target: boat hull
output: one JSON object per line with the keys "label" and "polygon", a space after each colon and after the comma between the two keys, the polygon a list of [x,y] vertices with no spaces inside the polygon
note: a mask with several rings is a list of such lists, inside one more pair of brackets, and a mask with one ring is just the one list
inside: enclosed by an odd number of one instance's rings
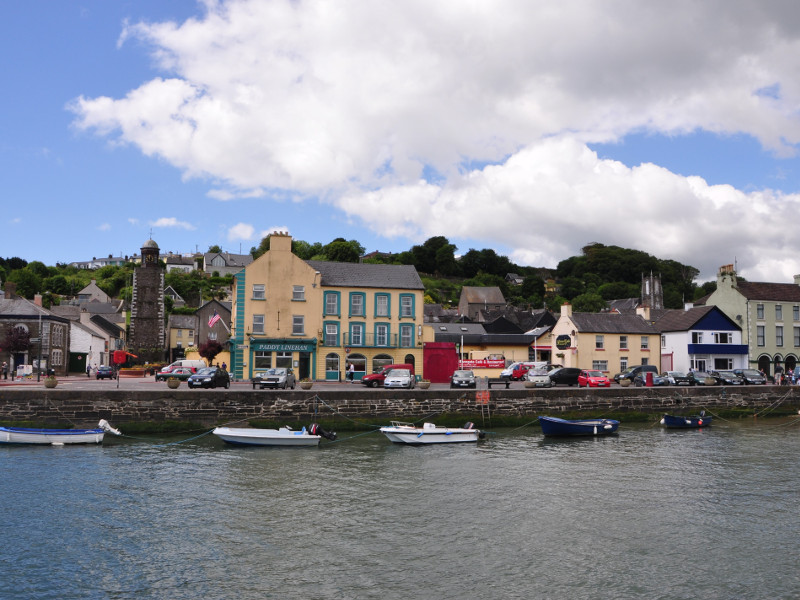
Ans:
{"label": "boat hull", "polygon": [[0,443],[7,444],[27,444],[50,445],[81,444],[99,444],[103,442],[105,431],[101,429],[43,429],[8,427],[0,427]]}
{"label": "boat hull", "polygon": [[539,416],[539,420],[544,436],[597,436],[608,435],[616,433],[619,425],[619,421],[608,419],[596,419],[568,420],[552,417]]}
{"label": "boat hull", "polygon": [[286,428],[274,429],[239,428],[217,427],[211,432],[228,444],[247,446],[273,446],[294,447],[315,446],[319,445],[321,436],[308,434],[305,428],[301,431],[296,431]]}
{"label": "boat hull", "polygon": [[688,417],[669,415],[665,415],[662,417],[661,424],[668,428],[678,428],[683,429],[709,427],[712,423],[712,417],[703,415],[687,416]]}
{"label": "boat hull", "polygon": [[436,427],[426,423],[422,428],[412,426],[394,425],[381,427],[380,430],[391,442],[401,444],[420,445],[450,443],[464,443],[477,442],[482,433],[476,429]]}

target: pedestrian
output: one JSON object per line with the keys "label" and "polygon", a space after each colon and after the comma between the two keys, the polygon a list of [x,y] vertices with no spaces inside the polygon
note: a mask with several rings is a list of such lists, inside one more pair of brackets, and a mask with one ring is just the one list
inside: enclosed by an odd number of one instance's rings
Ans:
{"label": "pedestrian", "polygon": [[4,361],[2,364],[2,373],[3,379],[7,380],[8,376],[8,366],[7,362]]}
{"label": "pedestrian", "polygon": [[352,384],[354,380],[354,375],[355,371],[354,364],[351,362],[348,367],[348,379]]}
{"label": "pedestrian", "polygon": [[88,379],[90,377],[91,369],[91,365],[90,365],[87,360],[86,374]]}
{"label": "pedestrian", "polygon": [[227,371],[227,364],[223,361],[222,365],[221,367],[223,371]]}

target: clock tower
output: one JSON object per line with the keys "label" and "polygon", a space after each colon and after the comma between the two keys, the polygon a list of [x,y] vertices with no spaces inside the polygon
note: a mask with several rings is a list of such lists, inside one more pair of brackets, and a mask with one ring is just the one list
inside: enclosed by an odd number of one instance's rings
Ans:
{"label": "clock tower", "polygon": [[154,240],[148,239],[141,248],[142,264],[134,269],[129,342],[129,349],[141,359],[151,362],[161,361],[164,357],[165,343],[164,272],[159,265],[159,247]]}

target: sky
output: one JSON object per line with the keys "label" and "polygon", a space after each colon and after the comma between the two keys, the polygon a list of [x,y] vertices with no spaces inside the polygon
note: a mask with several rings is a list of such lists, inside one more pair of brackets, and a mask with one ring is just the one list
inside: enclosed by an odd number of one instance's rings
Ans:
{"label": "sky", "polygon": [[732,264],[750,281],[790,282],[800,269],[800,9],[793,0],[678,0],[668,3],[633,0],[352,1],[258,0],[31,0],[4,4],[0,26],[2,92],[0,96],[0,255],[53,264],[135,254],[151,236],[164,254],[206,251],[212,245],[245,254],[271,231],[285,231],[297,239],[325,244],[338,237],[359,241],[367,251],[401,252],[440,234],[457,246],[457,254],[489,247],[520,265],[551,268],[593,242],[635,249],[698,268],[698,282],[713,279],[720,265]]}

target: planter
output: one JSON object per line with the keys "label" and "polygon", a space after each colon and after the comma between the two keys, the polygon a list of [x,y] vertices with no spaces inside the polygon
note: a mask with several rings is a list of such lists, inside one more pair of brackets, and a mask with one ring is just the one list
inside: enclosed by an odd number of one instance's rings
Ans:
{"label": "planter", "polygon": [[44,380],[44,384],[46,388],[55,388],[57,385],[57,379],[53,378],[47,378]]}
{"label": "planter", "polygon": [[620,381],[620,385],[623,387],[629,387],[631,384],[631,380],[629,379],[621,379]]}
{"label": "planter", "polygon": [[308,390],[312,388],[313,384],[313,382],[304,382],[300,381],[299,384],[300,388],[304,390]]}
{"label": "planter", "polygon": [[535,387],[535,383],[533,381],[529,381],[527,379],[524,383],[524,387],[527,388],[533,388]]}
{"label": "planter", "polygon": [[422,381],[418,382],[419,389],[429,389],[430,385],[430,382],[428,381]]}
{"label": "planter", "polygon": [[140,378],[145,376],[145,370],[142,368],[128,368],[126,369],[120,369],[118,375],[121,377],[140,377]]}
{"label": "planter", "polygon": [[181,381],[179,379],[173,378],[171,379],[167,379],[167,386],[171,389],[177,389],[180,385]]}
{"label": "planter", "polygon": [[706,377],[704,380],[704,384],[707,386],[711,386],[716,385],[716,381],[714,378],[710,377]]}

